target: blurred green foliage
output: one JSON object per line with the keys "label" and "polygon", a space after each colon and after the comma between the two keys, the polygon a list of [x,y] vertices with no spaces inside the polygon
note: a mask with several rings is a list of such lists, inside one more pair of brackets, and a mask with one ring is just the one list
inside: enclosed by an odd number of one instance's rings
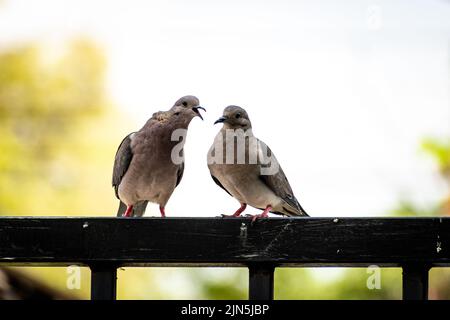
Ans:
{"label": "blurred green foliage", "polygon": [[[109,105],[103,91],[106,61],[101,50],[91,41],[79,38],[61,47],[47,47],[32,45],[11,48],[0,53],[0,215],[83,215],[83,207],[87,213],[94,207],[100,212],[107,208],[112,209],[113,201],[110,197],[109,181],[102,181],[109,174],[109,157],[115,150],[114,142],[107,143],[106,134],[94,134],[98,127],[108,128],[111,117],[108,113]],[[29,273],[44,280],[56,288],[65,290],[67,275],[64,268],[26,268]],[[75,296],[88,297],[88,286],[82,284],[82,290],[74,292]],[[84,284],[90,272],[85,267],[82,271]],[[102,198],[107,201],[102,204],[96,204]]]}
{"label": "blurred green foliage", "polygon": [[280,299],[329,299],[333,300],[342,299],[348,300],[365,299],[401,299],[401,269],[380,269],[381,275],[381,284],[380,289],[368,289],[367,284],[367,279],[372,274],[368,274],[366,268],[338,269],[332,268],[310,269],[287,269],[281,268],[276,271],[275,278],[275,298]]}
{"label": "blurred green foliage", "polygon": [[450,139],[443,140],[445,139],[440,140],[435,138],[425,138],[422,143],[422,149],[428,154],[432,156],[439,167],[441,173],[445,176],[450,175]]}
{"label": "blurred green foliage", "polygon": [[412,216],[420,216],[424,217],[429,216],[435,216],[439,214],[440,210],[440,204],[434,204],[430,207],[421,207],[417,205],[406,199],[401,199],[394,209],[391,210],[393,216],[405,216],[403,217]]}
{"label": "blurred green foliage", "polygon": [[[0,215],[65,215],[69,214],[82,215],[94,211],[103,211],[112,208],[109,180],[105,178],[110,174],[110,160],[115,151],[116,135],[111,119],[114,115],[104,94],[104,75],[106,64],[102,51],[91,42],[84,39],[76,39],[68,45],[60,48],[29,46],[16,48],[0,53],[0,156]],[[97,200],[107,200],[100,206]],[[112,137],[107,135],[109,129]]]}

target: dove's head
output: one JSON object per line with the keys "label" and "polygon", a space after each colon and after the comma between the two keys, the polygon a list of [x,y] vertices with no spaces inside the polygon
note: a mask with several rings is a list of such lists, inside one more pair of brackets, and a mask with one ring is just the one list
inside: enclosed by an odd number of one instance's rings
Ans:
{"label": "dove's head", "polygon": [[223,116],[216,120],[214,124],[223,123],[223,127],[226,129],[242,129],[244,130],[251,129],[251,123],[248,115],[246,111],[242,108],[238,106],[231,105],[226,107],[223,112]]}
{"label": "dove's head", "polygon": [[190,119],[194,118],[196,116],[200,117],[203,121],[203,118],[200,113],[199,109],[206,111],[205,108],[201,107],[200,104],[199,99],[196,97],[191,95],[187,95],[177,100],[172,108],[175,114],[181,114],[192,117]]}

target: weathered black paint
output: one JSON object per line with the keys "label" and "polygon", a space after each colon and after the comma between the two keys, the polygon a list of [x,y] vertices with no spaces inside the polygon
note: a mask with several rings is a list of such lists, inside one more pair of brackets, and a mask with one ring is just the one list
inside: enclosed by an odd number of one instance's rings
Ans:
{"label": "weathered black paint", "polygon": [[91,266],[91,300],[115,300],[116,298],[117,270],[114,265],[108,266],[99,266]]}
{"label": "weathered black paint", "polygon": [[249,266],[249,300],[273,300],[274,292],[274,267],[269,265],[262,265],[256,264]]}
{"label": "weathered black paint", "polygon": [[404,271],[403,287],[405,299],[426,299],[428,288],[428,271],[431,266],[450,266],[450,218],[274,218],[257,220],[253,225],[249,219],[241,218],[70,218],[0,217],[0,265],[67,265],[71,264],[88,265],[92,270],[92,299],[116,299],[116,267],[128,266],[249,266],[249,299],[273,299],[273,272],[275,267],[286,266],[363,266],[374,264],[381,266],[402,266]]}
{"label": "weathered black paint", "polygon": [[61,265],[72,263],[90,265],[102,262],[116,263],[120,266],[154,264],[187,266],[198,265],[246,265],[251,262],[264,262],[276,265],[306,265],[361,266],[371,264],[402,266],[412,262],[425,262],[429,265],[450,265],[450,218],[272,218],[259,220],[252,225],[249,219],[233,218],[11,218],[1,217],[0,222],[0,264],[48,264]]}
{"label": "weathered black paint", "polygon": [[428,287],[429,269],[430,269],[427,265],[419,264],[411,264],[403,266],[403,291],[402,289],[403,296],[403,300],[428,300]]}

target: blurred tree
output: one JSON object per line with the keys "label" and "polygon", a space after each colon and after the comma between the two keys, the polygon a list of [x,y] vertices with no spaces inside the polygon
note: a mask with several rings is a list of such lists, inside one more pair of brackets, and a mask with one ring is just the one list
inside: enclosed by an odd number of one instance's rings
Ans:
{"label": "blurred tree", "polygon": [[[111,163],[119,137],[122,133],[114,129],[114,122],[118,117],[115,109],[111,108],[104,94],[104,75],[106,63],[102,51],[91,41],[80,38],[60,47],[25,46],[0,52],[0,151],[0,215],[85,215],[111,212],[116,205],[109,181]],[[54,287],[65,290],[67,275],[64,268],[27,268],[28,272],[42,279]],[[83,281],[82,290],[72,293],[87,297],[89,290],[89,270],[82,268]]]}
{"label": "blurred tree", "polygon": [[[61,206],[54,205],[60,202],[60,194],[76,185],[78,170],[69,164],[78,158],[77,142],[83,132],[80,127],[85,124],[87,119],[96,118],[104,112],[106,105],[103,93],[103,77],[105,62],[100,50],[87,40],[80,39],[73,42],[57,60],[45,61],[45,56],[48,52],[33,46],[21,48],[0,54],[0,137],[0,172],[0,214],[28,214],[49,212]],[[68,163],[64,163],[61,158],[72,158]]]}
{"label": "blurred tree", "polygon": [[[432,158],[437,167],[438,172],[442,178],[450,188],[450,140],[431,138],[425,138],[421,144],[421,150],[427,155]],[[447,196],[442,201],[424,208],[419,206],[410,200],[401,200],[397,206],[392,210],[392,214],[396,216],[431,216],[450,215],[450,191]]]}
{"label": "blurred tree", "polygon": [[441,140],[433,138],[425,138],[422,143],[422,149],[434,158],[435,162],[436,162],[441,173],[444,178],[450,185],[450,139],[445,140]]}
{"label": "blurred tree", "polygon": [[[422,143],[422,149],[433,158],[437,165],[442,177],[446,181],[448,186],[450,187],[450,139],[445,139],[440,140],[435,138],[426,138]],[[440,214],[446,215],[450,216],[450,191],[448,195],[439,206],[439,210]]]}
{"label": "blurred tree", "polygon": [[110,185],[111,166],[118,143],[129,128],[117,131],[116,124],[123,116],[111,105],[106,97],[104,88],[104,76],[106,64],[102,51],[91,41],[80,38],[60,47],[29,46],[13,49],[0,53],[0,143],[0,172],[0,214],[17,215],[108,215],[116,209],[117,204]]}
{"label": "blurred tree", "polygon": [[289,268],[289,269],[280,268],[276,273],[275,278],[275,298],[280,299],[329,299],[333,300],[382,299],[401,299],[401,269],[380,269],[381,273],[381,285],[379,289],[369,289],[367,285],[367,280],[371,274],[368,274],[366,268],[358,268],[338,269],[338,274],[334,268],[308,269]]}
{"label": "blurred tree", "polygon": [[[442,177],[450,188],[450,139],[438,139],[429,137],[423,140],[421,147],[435,162]],[[430,273],[430,299],[449,300],[450,298],[450,271],[445,268],[433,268]],[[443,215],[450,216],[450,191],[447,195],[443,200],[443,201],[434,206],[435,215]]]}

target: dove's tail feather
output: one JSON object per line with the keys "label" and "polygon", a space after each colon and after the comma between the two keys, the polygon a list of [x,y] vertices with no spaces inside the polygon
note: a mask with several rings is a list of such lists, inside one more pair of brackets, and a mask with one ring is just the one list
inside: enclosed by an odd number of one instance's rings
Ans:
{"label": "dove's tail feather", "polygon": [[141,201],[134,206],[132,216],[135,217],[141,217],[144,215],[148,202],[149,201]]}
{"label": "dove's tail feather", "polygon": [[119,207],[117,213],[117,217],[122,217],[125,212],[127,208],[127,206],[121,201],[120,200]]}
{"label": "dove's tail feather", "polygon": [[290,202],[285,202],[282,207],[283,211],[284,212],[273,212],[273,213],[290,216],[304,216],[309,217],[309,216],[299,203],[294,197]]}
{"label": "dove's tail feather", "polygon": [[[133,208],[131,216],[134,217],[142,217],[145,212],[148,201],[141,201],[134,205]],[[126,211],[127,207],[128,206],[121,201],[120,200],[119,209],[118,207],[117,217],[121,217]]]}
{"label": "dove's tail feather", "polygon": [[309,217],[309,216],[306,212],[302,207],[299,202],[298,204],[299,210],[301,214],[299,215],[304,216]]}
{"label": "dove's tail feather", "polygon": [[290,208],[289,209],[283,206],[283,212],[273,212],[273,213],[282,215],[287,216],[302,216],[309,217],[309,216],[300,206],[300,209],[295,210],[295,211]]}

